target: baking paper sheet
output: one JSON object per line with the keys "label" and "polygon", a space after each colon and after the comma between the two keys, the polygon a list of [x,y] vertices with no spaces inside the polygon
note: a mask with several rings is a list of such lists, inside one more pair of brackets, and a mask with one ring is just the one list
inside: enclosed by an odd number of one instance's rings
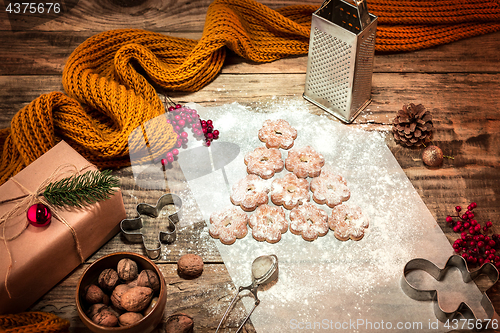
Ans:
{"label": "baking paper sheet", "polygon": [[[250,318],[258,332],[292,332],[296,331],[319,332],[331,331],[352,332],[378,332],[388,330],[415,332],[441,332],[449,330],[434,315],[432,302],[412,300],[401,291],[400,284],[404,265],[411,259],[419,257],[431,260],[441,268],[454,250],[386,145],[380,133],[363,131],[333,121],[327,117],[308,114],[301,102],[276,101],[251,108],[236,103],[212,108],[204,108],[194,104],[187,105],[197,110],[204,119],[211,119],[221,134],[219,140],[234,143],[239,147],[239,153],[233,161],[207,175],[189,180],[189,186],[208,225],[210,216],[213,212],[232,205],[229,198],[231,186],[247,174],[243,159],[245,154],[265,144],[259,141],[257,134],[265,119],[285,119],[299,132],[294,147],[310,146],[324,155],[326,162],[324,168],[337,172],[345,178],[351,191],[349,202],[357,204],[370,219],[370,226],[362,240],[341,242],[331,232],[310,243],[288,231],[277,244],[258,242],[251,236],[251,229],[246,237],[228,246],[214,239],[235,286],[248,286],[251,282],[251,263],[257,256],[276,253],[279,261],[279,280],[274,286],[258,294],[261,302]],[[444,302],[450,307],[468,299],[476,299],[482,295],[475,285],[469,285],[460,293],[451,294]],[[450,272],[447,283],[456,286],[463,283],[458,272]],[[180,161],[181,168],[192,168],[195,161]],[[253,298],[247,297],[243,302],[249,311],[253,306]],[[423,273],[413,278],[431,283],[427,274]],[[189,149],[202,145],[198,140],[189,140]],[[285,170],[275,175],[273,179],[282,177],[289,172]],[[319,206],[330,215],[331,209],[324,205]],[[224,309],[212,315],[222,318]],[[282,150],[282,155],[285,159],[288,153]]]}

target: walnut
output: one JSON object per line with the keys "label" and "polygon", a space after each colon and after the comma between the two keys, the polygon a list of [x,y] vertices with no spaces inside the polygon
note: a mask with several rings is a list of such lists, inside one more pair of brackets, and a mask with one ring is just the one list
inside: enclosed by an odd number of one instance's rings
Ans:
{"label": "walnut", "polygon": [[98,278],[98,283],[101,288],[105,290],[111,290],[117,285],[119,278],[117,273],[114,269],[110,268],[102,271]]}
{"label": "walnut", "polygon": [[127,312],[118,317],[119,325],[122,326],[128,326],[140,321],[143,317],[143,315],[139,313],[133,312]]}
{"label": "walnut", "polygon": [[118,309],[120,310],[124,310],[124,309],[121,304],[121,299],[124,293],[125,293],[131,288],[126,284],[121,284],[117,286],[116,286],[112,293],[111,297],[111,301],[114,306]]}
{"label": "walnut", "polygon": [[202,260],[200,256],[193,254],[186,254],[181,257],[177,263],[178,267],[178,272],[181,277],[194,278],[199,276],[202,274],[204,265]]}
{"label": "walnut", "polygon": [[167,319],[165,329],[165,333],[188,333],[193,332],[193,328],[194,324],[191,316],[183,313],[179,313],[171,316]]}
{"label": "walnut", "polygon": [[106,307],[101,307],[97,312],[92,318],[92,321],[96,324],[101,326],[110,327],[116,326],[118,323],[118,318],[105,306]]}
{"label": "walnut", "polygon": [[154,293],[160,290],[160,281],[157,275],[154,271],[150,270],[142,270],[137,279],[137,286],[149,287],[149,288],[153,289]]}
{"label": "walnut", "polygon": [[136,262],[128,258],[124,258],[119,261],[117,267],[118,276],[124,281],[126,282],[131,281],[137,278],[138,274],[138,267]]}
{"label": "walnut", "polygon": [[132,312],[139,312],[145,309],[149,304],[153,296],[153,291],[150,287],[146,287],[136,286],[138,287],[131,288],[127,291],[121,296],[121,306],[126,310]]}
{"label": "walnut", "polygon": [[85,299],[88,303],[93,304],[104,303],[105,305],[109,304],[109,298],[97,285],[93,284],[91,284],[85,288]]}
{"label": "walnut", "polygon": [[99,309],[103,308],[101,307],[106,307],[106,305],[101,303],[99,304],[94,304],[91,306],[89,308],[86,313],[89,318],[91,318],[96,314],[98,313]]}

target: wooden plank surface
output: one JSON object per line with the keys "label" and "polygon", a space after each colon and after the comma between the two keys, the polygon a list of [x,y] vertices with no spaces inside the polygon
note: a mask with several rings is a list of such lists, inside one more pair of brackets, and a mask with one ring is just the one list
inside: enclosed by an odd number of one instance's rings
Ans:
{"label": "wooden plank surface", "polygon": [[[421,150],[404,148],[396,144],[390,134],[386,136],[387,144],[415,188],[450,241],[458,237],[443,221],[456,204],[465,205],[473,200],[479,203],[481,219],[493,221],[495,231],[500,232],[500,113],[498,109],[500,102],[500,31],[417,52],[389,54],[377,54],[375,58],[372,93],[373,101],[350,127],[389,133],[395,113],[405,103],[422,103],[432,112],[435,129],[433,139],[451,159],[445,160],[443,166],[437,169],[425,167],[421,160]],[[184,38],[197,39],[201,36],[207,9],[211,1],[163,0],[152,1],[113,0],[99,1],[77,1],[68,13],[46,21],[34,21],[22,16],[8,16],[0,4],[0,127],[5,128],[18,110],[40,95],[53,91],[63,91],[61,76],[67,58],[78,45],[96,33],[116,28],[140,28]],[[165,318],[178,311],[194,316],[195,332],[213,332],[235,289],[212,239],[192,240],[200,238],[207,225],[193,213],[193,225],[180,229],[178,239],[158,262],[166,279],[172,307],[165,310]],[[213,106],[236,102],[252,107],[270,102],[302,99],[307,63],[307,56],[293,57],[266,64],[256,64],[242,59],[229,52],[222,72],[206,88],[194,93],[167,92],[169,96],[180,103],[193,102],[206,106]],[[141,244],[129,244],[121,235],[117,235],[34,305],[31,309],[53,312],[71,321],[73,332],[87,332],[76,313],[74,302],[74,288],[81,273],[93,261],[106,254],[126,249],[143,254]],[[153,200],[158,193],[144,191],[131,182],[131,168],[114,171],[121,180],[127,214],[133,216],[137,202]],[[198,280],[183,280],[176,274],[176,261],[185,252],[198,253],[206,263],[204,274]],[[267,0],[261,2],[273,8],[294,4],[320,4],[311,0]],[[498,310],[500,306],[500,295],[497,285],[487,292]],[[244,313],[241,303],[228,324],[234,328]],[[317,114],[324,112],[311,104],[307,111]],[[244,327],[248,331],[254,331],[250,322]]]}

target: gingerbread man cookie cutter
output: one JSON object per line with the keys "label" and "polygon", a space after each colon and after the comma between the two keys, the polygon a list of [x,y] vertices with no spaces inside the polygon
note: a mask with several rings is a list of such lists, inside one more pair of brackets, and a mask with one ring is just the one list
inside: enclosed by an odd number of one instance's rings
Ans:
{"label": "gingerbread man cookie cutter", "polygon": [[[176,223],[178,223],[181,217],[182,207],[182,201],[180,197],[172,193],[168,193],[159,198],[155,206],[144,203],[137,204],[136,210],[139,216],[129,219],[125,219],[120,222],[120,228],[125,238],[129,241],[135,243],[142,242],[147,254],[149,258],[154,260],[159,258],[161,254],[161,244],[164,243],[170,244],[176,240]],[[150,248],[146,245],[144,233],[140,229],[151,227],[143,223],[143,215],[152,218],[161,218],[168,223],[167,224],[166,231],[160,231],[158,235],[157,247]],[[169,213],[165,214],[161,213],[162,209],[168,205],[174,205],[177,210],[173,213]]]}
{"label": "gingerbread man cookie cutter", "polygon": [[434,312],[438,320],[445,322],[453,319],[460,315],[469,320],[473,320],[492,319],[495,313],[495,310],[491,301],[484,291],[482,294],[481,305],[488,318],[479,318],[471,306],[466,302],[462,301],[455,311],[448,312],[443,309],[440,303],[437,290],[423,290],[413,285],[407,280],[407,276],[411,271],[418,270],[422,270],[426,272],[438,281],[442,280],[450,268],[455,267],[460,271],[464,283],[470,283],[481,275],[486,276],[489,280],[486,290],[491,287],[498,281],[499,273],[495,266],[490,263],[485,264],[475,271],[470,271],[464,258],[458,255],[452,255],[447,261],[443,269],[440,268],[430,261],[426,259],[418,258],[411,260],[405,265],[401,282],[402,290],[411,298],[417,300],[433,301],[434,308]]}

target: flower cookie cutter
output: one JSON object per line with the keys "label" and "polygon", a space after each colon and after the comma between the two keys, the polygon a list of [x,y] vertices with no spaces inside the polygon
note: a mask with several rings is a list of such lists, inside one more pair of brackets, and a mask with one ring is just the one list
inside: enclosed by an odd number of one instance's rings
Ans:
{"label": "flower cookie cutter", "polygon": [[475,271],[470,271],[464,258],[458,255],[452,255],[447,261],[443,269],[441,269],[432,262],[426,259],[418,258],[410,260],[404,267],[401,283],[402,290],[411,298],[417,300],[433,300],[434,312],[438,320],[445,322],[461,315],[466,319],[475,321],[485,319],[492,319],[495,311],[492,303],[484,291],[482,294],[481,305],[488,318],[479,318],[471,306],[466,302],[462,301],[456,310],[450,312],[444,311],[440,303],[437,290],[426,290],[420,289],[410,283],[407,279],[407,274],[415,270],[422,270],[426,272],[438,281],[443,280],[448,270],[453,267],[457,268],[461,273],[464,283],[470,283],[481,275],[485,276],[489,279],[486,290],[490,288],[498,281],[499,273],[495,266],[490,263],[485,264]]}
{"label": "flower cookie cutter", "polygon": [[[176,228],[175,224],[178,223],[181,216],[182,202],[181,198],[175,194],[168,193],[161,196],[158,200],[155,206],[144,203],[137,204],[136,210],[139,216],[129,219],[125,219],[120,222],[120,229],[127,240],[135,243],[142,242],[147,254],[149,258],[154,260],[159,258],[161,254],[161,244],[164,243],[170,244],[176,240]],[[146,244],[144,235],[142,231],[139,231],[144,227],[149,227],[148,225],[144,225],[143,216],[155,219],[159,218],[167,222],[167,231],[159,231],[157,246],[153,248],[149,248]],[[162,213],[162,209],[168,205],[174,205],[177,210],[173,213]]]}

